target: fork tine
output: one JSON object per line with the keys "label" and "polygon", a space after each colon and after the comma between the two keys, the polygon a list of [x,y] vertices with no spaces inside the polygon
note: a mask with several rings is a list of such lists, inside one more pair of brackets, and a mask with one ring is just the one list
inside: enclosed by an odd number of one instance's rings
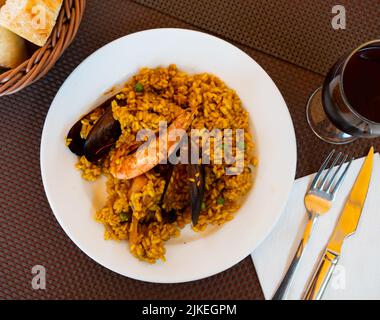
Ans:
{"label": "fork tine", "polygon": [[322,179],[320,183],[319,189],[323,190],[325,185],[328,180],[328,179],[333,171],[334,168],[338,161],[342,155],[342,152],[339,152],[339,153],[335,158],[331,164],[328,170]]}
{"label": "fork tine", "polygon": [[349,168],[351,165],[354,158],[352,157],[350,161],[347,165],[344,171],[335,185],[332,191],[332,194],[335,195],[335,194],[339,189],[342,184],[343,181],[347,173]]}
{"label": "fork tine", "polygon": [[310,187],[311,189],[315,188],[323,171],[324,171],[328,163],[332,157],[335,151],[335,150],[336,149],[332,150],[325,160],[317,173],[314,178],[312,182]]}
{"label": "fork tine", "polygon": [[331,190],[333,187],[335,179],[342,168],[348,157],[348,155],[344,155],[342,160],[341,160],[339,165],[337,169],[335,171],[330,181],[326,187],[326,192],[331,192]]}

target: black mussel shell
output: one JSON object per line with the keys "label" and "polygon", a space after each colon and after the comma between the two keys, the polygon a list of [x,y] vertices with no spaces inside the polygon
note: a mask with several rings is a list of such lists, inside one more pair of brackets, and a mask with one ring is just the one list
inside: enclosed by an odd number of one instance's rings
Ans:
{"label": "black mussel shell", "polygon": [[205,192],[205,169],[204,165],[192,164],[187,164],[187,171],[189,180],[190,196],[191,212],[192,222],[194,226],[198,223],[198,220],[202,206],[203,201]]}
{"label": "black mussel shell", "polygon": [[85,142],[84,147],[84,154],[88,161],[93,162],[97,162],[102,158],[107,155],[110,150],[115,144],[119,138],[122,132],[121,127],[119,121],[115,120],[113,116],[112,108],[108,108],[105,113],[96,123],[89,133]]}
{"label": "black mussel shell", "polygon": [[161,213],[164,220],[169,222],[170,223],[174,222],[176,218],[176,214],[175,210],[172,210],[168,211],[163,208],[163,204],[165,197],[167,191],[169,186],[170,182],[174,169],[174,165],[170,164],[159,164],[154,168],[155,172],[158,172],[165,180],[165,182],[164,189],[159,202],[159,206],[161,209]]}
{"label": "black mussel shell", "polygon": [[79,156],[83,156],[85,153],[84,149],[86,140],[82,138],[80,134],[82,129],[82,123],[81,121],[92,113],[100,109],[106,110],[111,108],[111,103],[115,98],[116,97],[112,97],[82,117],[76,122],[70,130],[66,138],[70,140],[68,146],[71,151],[75,154]]}
{"label": "black mussel shell", "polygon": [[81,121],[83,118],[80,119],[80,120],[76,122],[72,128],[70,130],[66,138],[70,140],[68,146],[70,150],[70,151],[79,156],[83,156],[84,155],[84,151],[85,139],[82,138],[80,134],[81,133],[82,125]]}

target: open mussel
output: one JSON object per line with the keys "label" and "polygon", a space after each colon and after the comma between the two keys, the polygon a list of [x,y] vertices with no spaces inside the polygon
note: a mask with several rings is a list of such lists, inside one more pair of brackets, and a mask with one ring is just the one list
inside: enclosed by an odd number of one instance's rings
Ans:
{"label": "open mussel", "polygon": [[67,136],[68,144],[69,149],[75,154],[79,156],[85,155],[84,154],[84,148],[86,140],[82,138],[81,134],[82,128],[82,120],[88,117],[92,114],[99,111],[99,112],[104,113],[107,109],[111,108],[111,103],[114,98],[111,98],[106,101],[85,115],[78,120],[73,126],[70,130]]}
{"label": "open mussel", "polygon": [[[96,162],[106,155],[121,135],[121,130],[120,123],[113,118],[111,103],[116,97],[112,97],[90,112],[77,121],[70,130],[67,136],[68,146],[73,153],[79,156],[85,156],[89,162]],[[82,138],[81,134],[82,128],[82,120],[89,116],[93,113],[98,111],[103,114],[98,120],[88,134],[86,139]]]}
{"label": "open mussel", "polygon": [[84,147],[84,154],[88,161],[92,162],[96,162],[102,158],[107,155],[110,150],[115,144],[119,138],[122,132],[121,127],[119,121],[115,120],[113,116],[112,108],[108,108],[104,114],[96,123],[89,133],[85,142]]}
{"label": "open mussel", "polygon": [[[203,204],[205,192],[205,179],[206,175],[205,170],[205,166],[202,164],[193,164],[189,163],[187,166],[187,176],[189,183],[190,204],[191,208],[191,213],[192,223],[194,227],[198,222],[198,220]],[[173,173],[175,165],[171,164],[160,164],[153,169],[159,173],[164,178],[165,182],[164,189],[159,202],[159,206],[161,209],[162,218],[170,223],[175,222],[177,214],[176,210],[166,210],[163,206],[164,201]],[[189,159],[191,159],[191,152],[189,147]]]}

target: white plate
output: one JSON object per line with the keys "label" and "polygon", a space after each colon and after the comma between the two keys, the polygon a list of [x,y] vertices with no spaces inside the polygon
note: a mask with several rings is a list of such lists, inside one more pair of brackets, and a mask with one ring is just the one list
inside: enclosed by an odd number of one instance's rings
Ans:
{"label": "white plate", "polygon": [[[57,94],[50,108],[43,130],[41,145],[41,168],[43,182],[48,200],[60,225],[80,249],[97,262],[111,270],[132,278],[149,282],[172,283],[201,279],[228,269],[249,255],[271,231],[280,216],[288,197],[294,179],[296,164],[296,146],[294,130],[287,107],[278,89],[263,69],[250,57],[234,46],[218,38],[202,33],[179,29],[155,29],[128,35],[105,46],[86,59],[67,79]],[[167,244],[166,262],[159,262],[153,265],[139,261],[130,254],[126,242],[107,241],[103,240],[104,227],[94,220],[94,209],[101,207],[105,198],[104,183],[91,184],[83,180],[74,166],[76,158],[65,145],[64,139],[70,128],[80,116],[93,108],[105,92],[116,85],[120,85],[142,67],[166,66],[173,63],[188,73],[208,72],[217,75],[238,93],[245,107],[250,113],[259,161],[255,179],[255,184],[244,205],[233,220],[220,228],[211,228],[201,235],[185,229],[180,238],[170,240]]]}

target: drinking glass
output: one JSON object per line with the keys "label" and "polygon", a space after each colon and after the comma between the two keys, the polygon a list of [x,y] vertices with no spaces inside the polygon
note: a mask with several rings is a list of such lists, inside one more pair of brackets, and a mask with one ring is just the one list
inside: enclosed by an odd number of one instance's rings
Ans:
{"label": "drinking glass", "polygon": [[[326,142],[334,144],[343,144],[351,142],[359,138],[380,137],[380,39],[368,42],[360,46],[347,54],[338,60],[328,73],[322,87],[318,88],[311,96],[308,101],[306,110],[308,123],[313,131],[318,137]],[[360,108],[358,101],[365,102],[360,104]]]}

